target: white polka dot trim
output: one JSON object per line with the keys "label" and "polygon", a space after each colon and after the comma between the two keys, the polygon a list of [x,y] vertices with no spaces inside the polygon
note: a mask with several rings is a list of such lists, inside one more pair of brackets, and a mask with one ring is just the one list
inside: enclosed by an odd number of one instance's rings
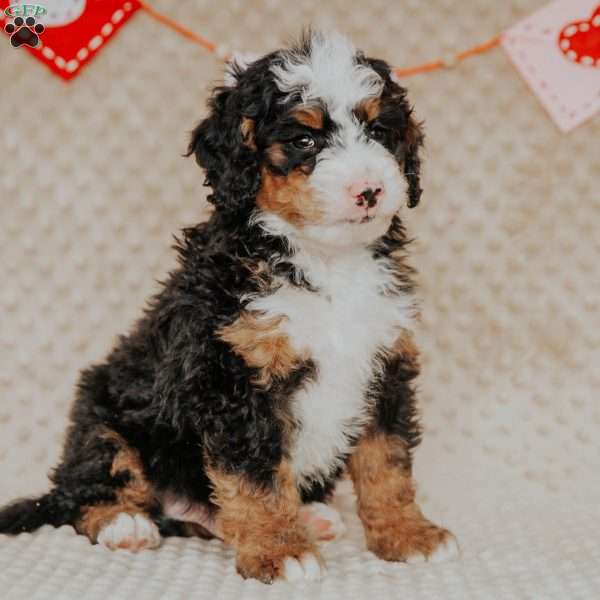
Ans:
{"label": "white polka dot trim", "polygon": [[86,47],[80,48],[76,54],[76,57],[68,61],[64,58],[56,55],[55,51],[49,47],[42,44],[37,48],[46,59],[54,62],[55,66],[62,70],[72,73],[79,69],[82,63],[90,57],[90,51],[95,51],[114,33],[115,29],[113,25],[118,24],[124,17],[126,12],[130,12],[133,8],[132,2],[126,2],[121,9],[116,10],[112,15],[109,22],[105,23],[101,28],[99,34],[91,38]]}
{"label": "white polka dot trim", "polygon": [[111,20],[114,25],[115,24],[121,21],[124,15],[124,11],[120,9],[116,11],[112,14]]}
{"label": "white polka dot trim", "polygon": [[576,25],[572,25],[565,29],[564,34],[567,37],[571,37],[577,33],[578,32],[578,28]]}
{"label": "white polka dot trim", "polygon": [[88,44],[88,48],[93,51],[93,50],[97,50],[102,44],[103,40],[101,35],[96,35],[90,40]]}
{"label": "white polka dot trim", "polygon": [[577,45],[574,46],[572,39],[577,33],[587,34],[593,30],[600,28],[600,14],[596,14],[591,21],[575,23],[568,26],[561,32],[561,38],[559,44],[560,48],[568,59],[572,62],[577,62],[582,65],[592,67],[600,65],[600,60],[588,55],[582,55],[577,52]]}
{"label": "white polka dot trim", "polygon": [[42,49],[42,55],[49,60],[53,60],[55,56],[55,52],[50,48],[46,46]]}

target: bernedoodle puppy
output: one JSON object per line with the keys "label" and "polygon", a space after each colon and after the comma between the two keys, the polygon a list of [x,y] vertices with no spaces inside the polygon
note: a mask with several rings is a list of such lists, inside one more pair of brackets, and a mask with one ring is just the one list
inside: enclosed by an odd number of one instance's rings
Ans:
{"label": "bernedoodle puppy", "polygon": [[416,505],[410,453],[420,440],[413,383],[418,371],[418,356],[412,338],[417,309],[411,268],[405,263],[408,242],[400,214],[403,203],[414,208],[420,200],[419,153],[424,138],[402,87],[395,83],[386,62],[366,57],[341,35],[312,30],[299,43],[249,63],[231,61],[226,81],[210,98],[208,115],[193,132],[189,149],[205,172],[214,211],[208,221],[185,230],[176,247],[180,261],[130,333],[121,339],[105,361],[82,371],[62,459],[52,475],[53,488],[41,498],[17,501],[0,511],[0,532],[14,534],[47,525],[70,524],[93,541],[108,547],[136,550],[158,546],[162,535],[214,535],[235,548],[238,573],[261,581],[319,579],[324,567],[316,542],[335,537],[341,526],[336,512],[326,504],[337,481],[347,472],[353,481],[368,548],[385,561],[428,559],[456,547],[452,534],[427,520]]}

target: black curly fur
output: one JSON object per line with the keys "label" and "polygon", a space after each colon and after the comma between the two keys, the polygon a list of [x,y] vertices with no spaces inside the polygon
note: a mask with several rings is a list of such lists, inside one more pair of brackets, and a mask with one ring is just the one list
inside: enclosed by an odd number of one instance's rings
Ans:
{"label": "black curly fur", "polygon": [[[284,427],[275,414],[288,410],[292,393],[319,373],[310,359],[299,365],[286,379],[265,390],[252,382],[258,374],[214,334],[216,330],[233,322],[243,309],[247,295],[262,292],[252,270],[262,262],[270,267],[270,275],[286,278],[291,284],[312,289],[304,277],[288,260],[291,251],[284,239],[265,234],[250,218],[261,180],[259,168],[265,143],[280,113],[287,109],[268,69],[281,55],[272,52],[239,74],[235,88],[218,87],[209,102],[210,115],[193,130],[189,150],[206,173],[206,182],[212,189],[209,199],[216,209],[207,222],[185,230],[175,246],[179,263],[128,335],[122,337],[104,362],[82,371],[62,459],[52,475],[53,489],[41,498],[14,503],[0,511],[0,533],[31,531],[46,523],[56,526],[77,521],[82,506],[113,501],[117,490],[127,482],[127,472],[111,476],[111,466],[117,449],[114,443],[99,436],[100,430],[113,430],[138,451],[148,480],[156,491],[169,490],[193,501],[210,502],[211,486],[205,470],[207,460],[227,471],[237,471],[260,484],[269,485],[275,468],[289,451]],[[375,397],[377,427],[403,436],[412,448],[419,440],[411,380],[417,374],[398,358],[386,360],[384,372],[373,383],[370,393]],[[418,150],[423,141],[419,126],[413,121],[404,90],[392,81],[386,63],[362,57],[384,78],[390,109],[382,118],[390,120],[402,136],[388,147],[403,166],[409,185],[409,205],[416,205],[420,195]],[[395,218],[388,234],[372,247],[374,256],[388,256],[406,246],[406,237],[399,219]],[[302,493],[305,501],[325,499],[341,471]],[[245,144],[239,127],[244,116],[254,119],[256,151]],[[413,289],[409,270],[398,271],[398,292]],[[157,520],[161,509],[155,508]]]}

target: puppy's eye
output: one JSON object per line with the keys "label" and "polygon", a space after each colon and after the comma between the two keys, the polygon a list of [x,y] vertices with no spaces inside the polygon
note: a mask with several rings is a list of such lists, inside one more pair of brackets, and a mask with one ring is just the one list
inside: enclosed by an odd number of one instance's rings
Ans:
{"label": "puppy's eye", "polygon": [[370,138],[378,142],[383,142],[386,140],[388,131],[387,129],[378,123],[374,123],[369,126],[367,131]]}
{"label": "puppy's eye", "polygon": [[304,134],[292,140],[293,145],[297,148],[303,150],[309,150],[315,147],[316,142],[314,138],[308,134]]}

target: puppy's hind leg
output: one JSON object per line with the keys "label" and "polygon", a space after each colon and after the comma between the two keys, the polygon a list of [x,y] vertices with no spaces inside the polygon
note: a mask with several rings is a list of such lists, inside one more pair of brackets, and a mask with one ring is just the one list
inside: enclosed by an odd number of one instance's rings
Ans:
{"label": "puppy's hind leg", "polygon": [[97,543],[111,550],[122,549],[126,549],[135,552],[144,549],[159,547],[161,540],[160,532],[156,524],[148,515],[141,512],[135,513],[125,510],[120,512],[110,521],[101,526],[97,538]]}
{"label": "puppy's hind leg", "polygon": [[102,429],[99,433],[100,438],[114,447],[114,453],[108,474],[109,478],[106,483],[114,488],[114,498],[109,501],[91,502],[81,507],[80,517],[75,524],[77,531],[89,537],[91,541],[96,542],[112,550],[125,549],[135,552],[145,548],[152,548],[160,545],[161,538],[158,527],[151,516],[157,505],[150,483],[146,479],[138,452],[127,444],[123,438],[113,431]]}

